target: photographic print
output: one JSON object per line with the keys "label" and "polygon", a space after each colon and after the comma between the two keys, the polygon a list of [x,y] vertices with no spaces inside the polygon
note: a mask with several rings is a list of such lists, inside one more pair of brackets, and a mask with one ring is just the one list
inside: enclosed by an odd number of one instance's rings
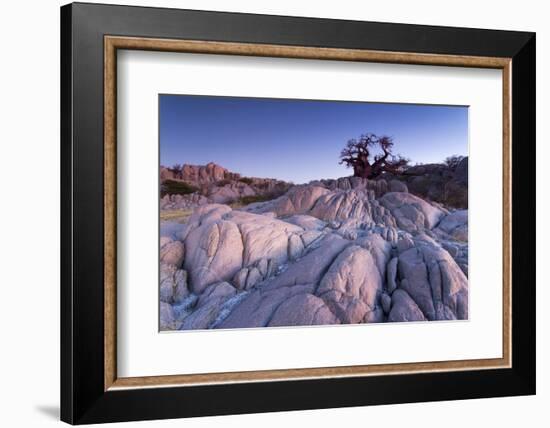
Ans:
{"label": "photographic print", "polygon": [[411,322],[468,320],[468,106],[459,106],[160,94],[159,99],[159,187],[160,217],[159,274],[160,331]]}

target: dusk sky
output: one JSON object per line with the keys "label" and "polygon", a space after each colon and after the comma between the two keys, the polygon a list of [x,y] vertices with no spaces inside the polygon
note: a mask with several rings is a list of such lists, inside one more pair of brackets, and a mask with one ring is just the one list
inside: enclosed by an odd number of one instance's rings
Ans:
{"label": "dusk sky", "polygon": [[171,95],[160,95],[160,165],[216,163],[244,176],[277,178],[299,184],[322,178],[334,178],[352,175],[354,171],[338,164],[340,152],[348,140],[369,132],[394,137],[394,152],[410,159],[412,164],[440,162],[450,155],[468,155],[468,107],[322,101]]}

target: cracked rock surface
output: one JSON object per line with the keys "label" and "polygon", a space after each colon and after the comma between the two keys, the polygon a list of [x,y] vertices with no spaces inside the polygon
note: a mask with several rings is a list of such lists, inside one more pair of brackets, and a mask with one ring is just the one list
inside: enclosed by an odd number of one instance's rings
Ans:
{"label": "cracked rock surface", "polygon": [[372,181],[348,177],[341,179],[315,182],[294,186],[278,198],[233,209],[226,204],[204,204],[197,206],[185,224],[161,223],[160,260],[160,321],[162,330],[236,328],[449,320],[468,319],[468,210],[449,210],[441,205],[408,193],[407,186],[400,182]]}

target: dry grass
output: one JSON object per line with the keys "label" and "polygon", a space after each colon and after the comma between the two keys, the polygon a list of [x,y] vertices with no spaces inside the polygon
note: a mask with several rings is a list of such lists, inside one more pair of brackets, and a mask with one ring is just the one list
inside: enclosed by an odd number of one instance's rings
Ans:
{"label": "dry grass", "polygon": [[172,221],[184,224],[191,215],[193,211],[192,209],[181,209],[177,210],[161,210],[160,217],[161,221]]}

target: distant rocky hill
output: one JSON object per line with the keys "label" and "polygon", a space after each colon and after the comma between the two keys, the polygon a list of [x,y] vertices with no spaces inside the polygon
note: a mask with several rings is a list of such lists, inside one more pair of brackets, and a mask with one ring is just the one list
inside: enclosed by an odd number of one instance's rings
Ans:
{"label": "distant rocky hill", "polygon": [[232,172],[217,164],[211,162],[206,165],[193,165],[185,164],[180,167],[172,168],[161,167],[160,172],[162,199],[161,197],[161,209],[186,209],[209,203],[229,203],[240,202],[247,203],[276,198],[288,190],[293,184],[279,180],[268,178],[245,177],[238,173]]}
{"label": "distant rocky hill", "polygon": [[225,168],[212,162],[205,165],[195,165],[183,164],[181,167],[169,168],[161,166],[160,175],[161,181],[170,180],[179,180],[188,182],[197,185],[205,185],[215,183],[224,180],[237,180],[241,178],[241,175],[237,173],[232,173]]}
{"label": "distant rocky hill", "polygon": [[456,166],[449,166],[445,164],[427,164],[412,166],[405,170],[402,175],[396,176],[388,174],[384,176],[387,180],[394,179],[401,181],[407,185],[409,192],[426,199],[444,204],[449,207],[458,208],[468,208],[468,157],[464,157]]}

